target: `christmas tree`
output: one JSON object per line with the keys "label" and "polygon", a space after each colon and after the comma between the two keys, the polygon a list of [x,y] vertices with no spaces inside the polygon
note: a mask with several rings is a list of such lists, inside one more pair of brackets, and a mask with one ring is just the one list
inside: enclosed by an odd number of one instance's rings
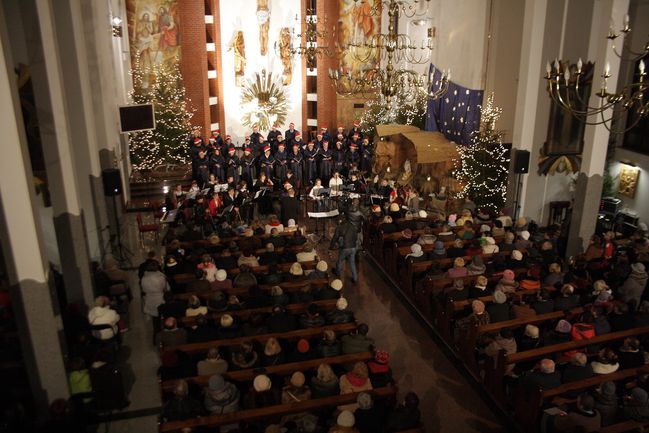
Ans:
{"label": "christmas tree", "polygon": [[142,131],[129,134],[129,145],[131,162],[135,170],[152,169],[159,165],[169,163],[184,164],[188,157],[187,138],[192,129],[190,122],[193,115],[192,111],[188,110],[189,102],[186,97],[178,62],[174,62],[170,65],[164,62],[154,65],[153,70],[154,80],[145,80],[145,73],[141,68],[137,60],[131,72],[134,90],[130,94],[133,104],[153,103],[156,123],[154,130]]}
{"label": "christmas tree", "polygon": [[504,208],[507,184],[509,160],[506,156],[506,149],[502,143],[503,132],[494,127],[502,112],[502,109],[493,105],[493,93],[488,97],[486,105],[480,107],[481,113],[480,129],[471,135],[472,146],[458,146],[459,160],[454,161],[456,167],[455,174],[456,178],[463,187],[458,194],[460,198],[465,197],[471,199],[480,208],[489,209],[496,212]]}

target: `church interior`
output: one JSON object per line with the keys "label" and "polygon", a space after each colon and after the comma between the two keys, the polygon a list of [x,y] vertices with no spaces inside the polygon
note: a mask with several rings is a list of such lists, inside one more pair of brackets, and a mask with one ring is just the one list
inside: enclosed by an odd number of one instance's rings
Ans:
{"label": "church interior", "polygon": [[354,433],[649,432],[649,101],[649,0],[3,0],[0,4],[0,125],[4,137],[0,166],[0,433],[109,432]]}

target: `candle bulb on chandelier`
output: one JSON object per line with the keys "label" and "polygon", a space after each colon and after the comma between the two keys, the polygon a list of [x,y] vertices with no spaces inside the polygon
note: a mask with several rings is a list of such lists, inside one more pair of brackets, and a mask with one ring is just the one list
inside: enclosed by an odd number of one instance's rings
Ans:
{"label": "candle bulb on chandelier", "polygon": [[558,73],[560,69],[560,65],[558,60],[559,59],[555,58],[554,63],[554,68],[556,71]]}
{"label": "candle bulb on chandelier", "polygon": [[605,78],[606,78],[610,77],[610,62],[607,61],[605,67],[604,74]]}
{"label": "candle bulb on chandelier", "polygon": [[644,60],[640,60],[639,63],[638,67],[640,75],[645,75],[645,65]]}
{"label": "candle bulb on chandelier", "polygon": [[550,78],[551,76],[551,70],[552,72],[551,66],[549,61],[547,61],[546,64],[546,69],[547,77]]}
{"label": "candle bulb on chandelier", "polygon": [[629,28],[629,15],[627,14],[626,13],[624,19],[623,24],[623,28],[626,32]]}
{"label": "candle bulb on chandelier", "polygon": [[566,84],[568,84],[570,79],[570,72],[568,68],[566,68],[564,72],[564,77]]}
{"label": "candle bulb on chandelier", "polygon": [[577,64],[577,73],[580,74],[582,70],[583,63],[581,58],[579,58]]}

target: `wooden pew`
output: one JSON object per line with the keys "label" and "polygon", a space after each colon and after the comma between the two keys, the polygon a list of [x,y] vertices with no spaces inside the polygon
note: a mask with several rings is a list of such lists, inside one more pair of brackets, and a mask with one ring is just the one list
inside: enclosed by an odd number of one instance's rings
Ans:
{"label": "wooden pew", "polygon": [[616,382],[631,379],[640,375],[649,372],[649,367],[645,366],[644,367],[621,370],[609,374],[601,375],[596,375],[590,378],[565,384],[549,390],[544,390],[538,389],[535,391],[520,390],[517,394],[515,408],[515,416],[518,423],[524,427],[525,431],[537,431],[544,402],[556,400],[560,396],[567,393],[579,391],[585,391],[596,387],[605,382],[611,381]]}
{"label": "wooden pew", "polygon": [[[441,291],[446,287],[452,286],[453,282],[453,278],[446,278],[432,279],[424,278],[421,284],[415,288],[414,298],[417,306],[424,315],[434,321],[436,309],[433,308],[433,304],[431,301],[431,295]],[[488,279],[490,284],[496,283],[498,281],[502,278],[502,272],[490,275],[485,275]],[[479,275],[468,276],[462,277],[465,286],[474,284],[475,281]],[[513,269],[513,271],[517,276],[527,272],[526,268]]]}
{"label": "wooden pew", "polygon": [[[317,288],[326,287],[330,282],[326,279],[316,279],[312,280],[304,279],[306,280],[281,282],[276,285],[282,288],[283,292],[289,293],[301,290],[305,286],[309,285],[313,288]],[[193,295],[197,296],[202,299],[209,299],[216,291],[193,291],[195,292],[178,293],[174,295],[174,299],[187,300]],[[248,289],[239,287],[223,291],[228,295],[244,296],[248,294]],[[270,292],[273,285],[259,285],[259,288],[264,292]]]}
{"label": "wooden pew", "polygon": [[[208,416],[181,421],[168,422],[160,424],[159,429],[160,433],[170,433],[179,432],[184,428],[188,427],[192,428],[199,427],[216,427],[222,425],[238,423],[242,421],[253,421],[261,419],[275,420],[289,414],[314,411],[319,409],[354,403],[360,393],[351,393],[336,396],[314,399],[286,404],[275,405],[257,409],[248,409],[226,414]],[[396,393],[396,388],[391,386],[381,388],[377,388],[370,391],[364,391],[369,393],[376,399],[381,399],[394,396]]]}
{"label": "wooden pew", "polygon": [[211,348],[215,346],[237,346],[244,342],[251,342],[255,341],[263,343],[270,338],[273,337],[284,340],[297,340],[303,338],[307,339],[321,336],[324,330],[329,329],[339,333],[343,332],[345,333],[356,329],[357,324],[353,322],[349,323],[325,325],[320,327],[302,329],[281,333],[274,333],[252,336],[248,336],[197,343],[191,343],[174,346],[167,346],[160,348],[161,352],[178,350],[190,354],[195,354],[207,352]]}
{"label": "wooden pew", "polygon": [[[244,320],[254,314],[271,314],[274,306],[270,306],[266,307],[263,307],[247,309],[226,311],[207,314],[208,319],[216,321],[220,320],[221,316],[226,314]],[[305,312],[310,304],[311,303],[299,303],[297,304],[289,304],[284,307],[289,314],[300,314]],[[325,300],[313,301],[312,303],[317,305],[321,311],[329,311],[335,308],[337,300],[335,298],[330,300]],[[196,316],[190,317],[185,316],[178,319],[179,325],[186,326],[193,326],[196,322]]]}
{"label": "wooden pew", "polygon": [[[480,326],[469,327],[462,332],[459,339],[459,352],[462,358],[472,372],[478,377],[478,366],[475,357],[475,348],[479,337],[484,334],[493,333],[497,333],[504,329],[511,329],[516,328],[530,324],[536,325],[548,321],[561,319],[565,317],[567,312],[561,311],[555,311],[555,312],[503,321]],[[575,307],[567,313],[571,315],[578,315],[584,312],[583,307]]]}
{"label": "wooden pew", "polygon": [[636,433],[642,431],[646,431],[647,428],[649,428],[649,421],[640,421],[630,420],[603,427],[599,431],[599,433]]}
{"label": "wooden pew", "polygon": [[561,353],[594,345],[598,345],[615,341],[622,340],[628,337],[649,334],[649,326],[622,331],[613,332],[588,339],[579,340],[542,347],[509,355],[505,355],[503,350],[499,353],[498,357],[488,357],[485,366],[485,385],[495,398],[503,401],[504,397],[503,383],[507,366],[516,363],[535,360],[552,355],[557,353]]}
{"label": "wooden pew", "polygon": [[[374,356],[372,352],[364,352],[360,353],[320,358],[298,362],[281,364],[270,366],[253,368],[235,371],[230,371],[223,374],[226,379],[236,381],[248,381],[252,380],[259,374],[264,374],[289,375],[296,371],[303,371],[316,368],[322,363],[333,364],[352,364],[356,362],[365,362],[371,360]],[[207,386],[210,376],[198,376],[183,378],[189,383],[195,384],[202,387]],[[169,393],[173,391],[175,384],[179,379],[162,381],[160,385],[162,392]]]}

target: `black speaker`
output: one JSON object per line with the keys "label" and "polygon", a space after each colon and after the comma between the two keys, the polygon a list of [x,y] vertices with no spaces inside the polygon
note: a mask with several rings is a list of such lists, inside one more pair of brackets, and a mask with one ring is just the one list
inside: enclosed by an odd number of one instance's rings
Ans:
{"label": "black speaker", "polygon": [[517,149],[516,148],[514,156],[514,172],[518,174],[524,174],[529,172],[530,151]]}
{"label": "black speaker", "polygon": [[116,196],[122,194],[122,188],[120,176],[120,171],[117,169],[103,169],[102,172],[102,177],[104,192],[105,196]]}

